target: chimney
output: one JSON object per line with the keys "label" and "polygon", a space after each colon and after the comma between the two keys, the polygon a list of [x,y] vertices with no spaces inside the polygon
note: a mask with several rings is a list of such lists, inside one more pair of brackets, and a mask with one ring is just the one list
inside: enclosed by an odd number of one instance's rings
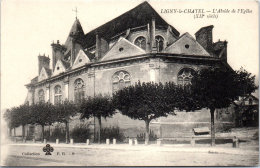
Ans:
{"label": "chimney", "polygon": [[58,60],[62,58],[64,56],[63,53],[63,48],[60,44],[58,39],[56,45],[54,42],[51,44],[52,48],[52,68],[54,72],[55,66]]}
{"label": "chimney", "polygon": [[209,52],[213,51],[212,50],[213,39],[212,38],[212,31],[214,26],[212,25],[204,27],[203,27],[200,29],[195,33],[196,39],[197,42]]}
{"label": "chimney", "polygon": [[50,60],[49,57],[46,57],[45,54],[43,56],[39,55],[38,58],[38,69],[39,67],[38,72],[39,70],[38,74],[40,74],[42,68],[44,67],[49,69]]}

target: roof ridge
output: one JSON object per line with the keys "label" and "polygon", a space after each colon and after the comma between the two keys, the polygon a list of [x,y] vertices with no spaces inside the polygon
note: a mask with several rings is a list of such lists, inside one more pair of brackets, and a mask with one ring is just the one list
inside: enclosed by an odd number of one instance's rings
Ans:
{"label": "roof ridge", "polygon": [[[144,1],[144,2],[118,16],[103,24],[87,32],[84,37],[85,37],[84,48],[87,48],[95,44],[95,36],[97,33],[104,37],[105,39],[108,38],[106,39],[112,38],[116,31],[117,32],[122,32],[129,28],[140,26],[140,24],[148,24],[152,18],[154,16],[158,25],[164,26],[168,25],[171,26],[172,32],[177,36],[179,36],[179,32],[165,20],[159,14],[147,1]],[[112,25],[113,29],[109,29]]]}

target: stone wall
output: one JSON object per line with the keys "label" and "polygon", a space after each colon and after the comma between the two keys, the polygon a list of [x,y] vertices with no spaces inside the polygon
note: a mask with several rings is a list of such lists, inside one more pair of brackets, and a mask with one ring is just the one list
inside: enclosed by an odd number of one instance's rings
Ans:
{"label": "stone wall", "polygon": [[[206,65],[198,65],[189,63],[166,60],[162,60],[158,58],[143,58],[145,59],[131,61],[127,62],[117,63],[117,65],[98,65],[94,67],[86,69],[69,76],[68,81],[68,100],[74,101],[74,83],[79,77],[85,82],[85,96],[92,96],[100,93],[104,95],[112,95],[112,78],[113,74],[119,71],[127,71],[131,77],[131,85],[139,81],[144,82],[154,81],[157,82],[165,82],[172,81],[177,83],[177,76],[179,71],[183,68],[191,68],[196,71]],[[164,137],[187,136],[191,136],[192,132],[192,128],[201,127],[205,126],[210,128],[210,116],[208,110],[205,109],[197,112],[177,112],[177,116],[170,115],[167,117],[160,118],[151,122],[151,129],[159,136],[159,122],[161,125],[163,134],[161,135]],[[111,118],[102,119],[102,127],[109,127],[118,126],[124,133],[126,137],[135,137],[141,133],[145,133],[145,125],[144,121],[130,119],[130,118],[119,113],[117,113]],[[50,83],[50,99],[51,103],[54,103],[54,88],[56,85],[60,85],[62,89],[62,94],[65,95],[65,91],[66,79],[60,79]],[[71,131],[76,125],[81,123],[78,117],[71,121],[70,125]],[[35,90],[36,103],[38,100],[38,90],[43,89],[46,93],[47,89],[46,85],[43,85]],[[92,123],[94,122],[93,118],[84,122],[88,123]],[[40,128],[36,128],[36,132],[42,131]],[[96,128],[98,128],[98,123],[96,119]],[[67,97],[63,96],[63,101]],[[40,136],[38,132],[36,137]]]}

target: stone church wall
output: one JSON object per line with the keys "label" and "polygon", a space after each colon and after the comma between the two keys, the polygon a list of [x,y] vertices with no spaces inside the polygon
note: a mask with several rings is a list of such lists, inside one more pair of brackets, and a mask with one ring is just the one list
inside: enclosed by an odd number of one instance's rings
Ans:
{"label": "stone church wall", "polygon": [[[46,86],[42,85],[44,86],[37,87],[35,90],[35,100],[34,98],[35,102],[39,102],[39,91],[41,90],[45,91],[43,92],[46,93]],[[45,101],[48,101],[46,99],[46,95],[45,97]]]}
{"label": "stone church wall", "polygon": [[[62,80],[60,81],[56,81],[52,83],[51,82],[50,89],[50,101],[53,105],[54,103],[54,94],[55,94],[54,90],[55,86],[60,85],[61,86],[62,94],[63,95],[65,95],[64,90],[64,84]],[[64,96],[62,96],[62,100],[64,101],[65,100]]]}
{"label": "stone church wall", "polygon": [[75,88],[74,84],[77,79],[80,78],[84,81],[85,87],[85,96],[91,96],[93,95],[92,91],[93,93],[93,81],[92,83],[89,77],[88,78],[88,74],[87,72],[83,72],[82,74],[74,76],[70,76],[69,81],[69,89],[68,87],[69,93],[69,97],[68,97],[70,101],[74,101],[74,86]]}
{"label": "stone church wall", "polygon": [[160,62],[160,78],[159,80],[163,83],[171,81],[175,82],[177,85],[177,77],[180,70],[184,68],[190,68],[196,71],[202,67],[204,66],[197,65],[193,65],[189,63],[170,62],[164,63],[166,62]]}
{"label": "stone church wall", "polygon": [[144,63],[132,63],[134,64],[119,67],[109,68],[105,68],[94,70],[96,71],[95,80],[95,90],[96,94],[102,93],[103,94],[112,94],[112,75],[118,71],[122,70],[126,71],[130,74],[131,78],[131,84],[133,84],[139,80],[143,81],[141,82],[146,82],[150,80],[149,75],[149,67],[148,63],[142,62]]}
{"label": "stone church wall", "polygon": [[[70,75],[68,89],[68,98],[70,101],[74,101],[74,83],[76,79],[81,78],[85,84],[85,96],[92,96],[95,94],[112,95],[112,77],[115,72],[123,70],[128,72],[131,77],[131,85],[139,81],[144,82],[154,81],[157,82],[163,82],[173,81],[177,84],[177,76],[179,71],[183,68],[191,68],[196,71],[205,65],[195,65],[190,63],[172,62],[159,60],[159,58],[149,58],[151,59],[146,59],[131,61],[133,62],[118,63],[118,65],[99,65],[82,71],[75,74]],[[167,117],[162,117],[156,120],[151,121],[150,127],[158,137],[159,135],[159,126],[158,121],[161,122],[162,134],[163,137],[173,137],[190,136],[193,134],[191,129],[198,127],[206,127],[210,128],[210,115],[208,110],[205,109],[197,112],[176,112],[177,115],[170,115]],[[145,133],[145,125],[144,121],[130,119],[130,118],[119,113],[117,113],[111,118],[102,119],[102,127],[119,127],[126,137],[135,137],[141,133]],[[64,78],[51,83],[50,88],[50,99],[51,103],[54,103],[54,88],[56,85],[60,85],[62,90],[62,95],[65,95],[65,87]],[[93,118],[83,122],[79,119],[79,115],[70,122],[70,130],[81,123],[93,124],[94,122]],[[42,88],[46,94],[47,87],[44,85],[35,89],[35,101],[38,102],[38,93]],[[35,139],[40,138],[41,134],[41,127],[37,126],[35,129]],[[99,127],[97,120],[95,121],[96,128]],[[51,130],[55,128],[55,126],[51,126]],[[218,128],[221,124],[216,123]],[[63,96],[63,100],[65,100],[65,96]],[[48,126],[44,129],[47,130]]]}
{"label": "stone church wall", "polygon": [[[159,35],[159,36],[163,37],[164,41],[164,48],[165,48],[170,44],[172,44],[175,40],[176,42],[176,39],[173,35],[169,33],[167,35],[167,30],[157,29],[156,28],[155,35],[155,36]],[[134,44],[134,43],[136,39],[137,38],[141,36],[145,37],[148,43],[149,36],[149,32],[148,34],[147,30],[140,30],[142,31],[137,31],[133,32],[129,35],[128,40]],[[146,51],[149,51],[149,46],[147,42],[146,48]]]}

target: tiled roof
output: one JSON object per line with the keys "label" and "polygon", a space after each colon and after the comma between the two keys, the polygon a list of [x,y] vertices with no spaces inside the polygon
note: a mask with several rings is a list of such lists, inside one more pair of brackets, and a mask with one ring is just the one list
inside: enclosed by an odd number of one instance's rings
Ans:
{"label": "tiled roof", "polygon": [[52,74],[52,69],[51,69],[44,67],[49,78]]}
{"label": "tiled roof", "polygon": [[62,63],[67,70],[70,66],[70,63],[63,60],[61,60]]}
{"label": "tiled roof", "polygon": [[84,42],[83,47],[86,48],[93,46],[95,43],[96,37],[96,33],[98,32],[100,36],[106,39],[109,39],[117,34],[126,30],[129,28],[139,27],[140,26],[146,25],[151,22],[152,17],[154,17],[156,21],[156,25],[165,26],[171,26],[173,33],[177,36],[179,36],[179,32],[173,27],[166,22],[152,7],[149,3],[145,1],[136,7],[127,12],[108,22],[102,25],[86,34],[84,38],[85,38]]}
{"label": "tiled roof", "polygon": [[68,50],[66,50],[64,55],[68,56],[67,55],[69,54],[72,47],[72,35],[75,40],[76,38],[76,42],[80,44],[84,42],[82,42],[84,38],[84,32],[80,23],[78,19],[76,19],[72,26],[66,41],[64,47]]}
{"label": "tiled roof", "polygon": [[94,59],[95,58],[95,54],[93,54],[88,51],[83,50],[86,55],[87,55],[90,60]]}
{"label": "tiled roof", "polygon": [[71,39],[72,39],[71,35],[73,36],[82,37],[84,36],[84,32],[80,23],[78,19],[77,18],[72,26],[66,41],[65,44],[66,48],[70,49],[71,47]]}
{"label": "tiled roof", "polygon": [[38,76],[37,76],[31,80],[31,84],[33,84],[38,82]]}

